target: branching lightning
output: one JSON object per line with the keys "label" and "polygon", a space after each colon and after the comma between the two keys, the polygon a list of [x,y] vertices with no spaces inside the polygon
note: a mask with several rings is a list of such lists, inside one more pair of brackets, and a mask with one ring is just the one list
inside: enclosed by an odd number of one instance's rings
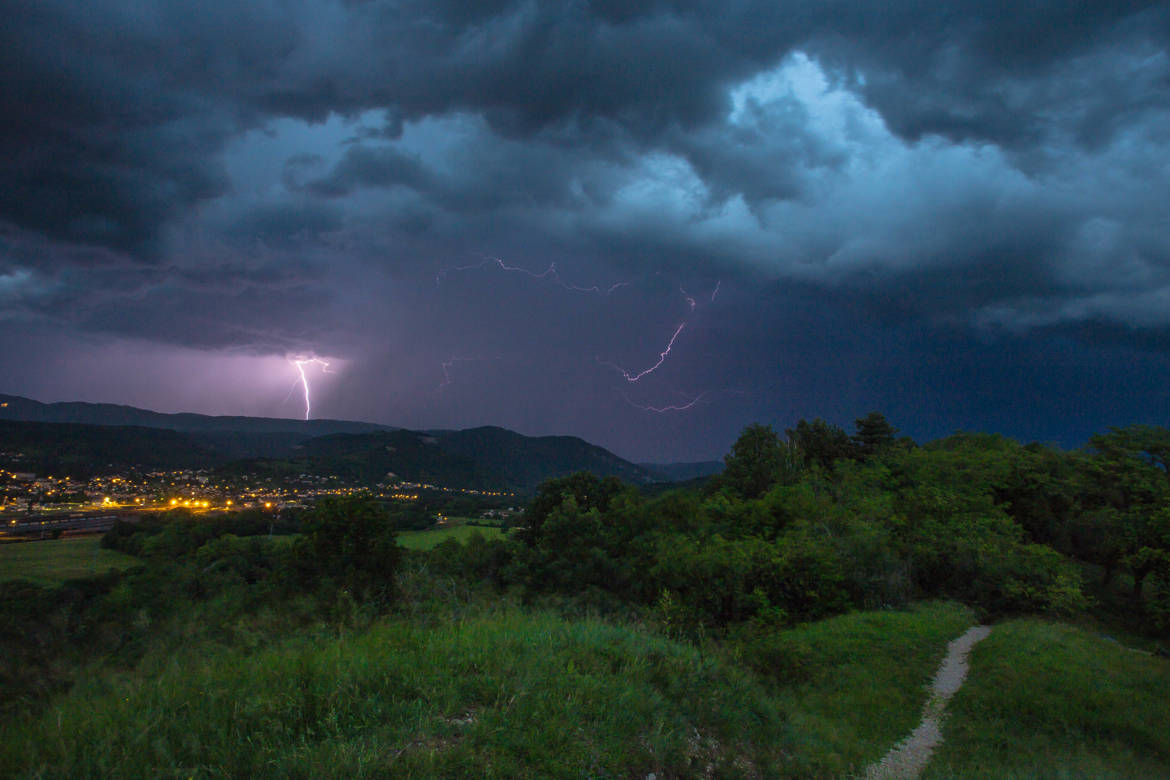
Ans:
{"label": "branching lightning", "polygon": [[326,361],[316,357],[312,358],[290,359],[290,363],[295,366],[299,374],[299,380],[303,387],[305,406],[305,413],[304,418],[306,421],[310,419],[311,409],[311,397],[309,381],[304,369],[305,365],[315,363],[320,365],[323,373],[334,373],[329,369],[330,364]]}
{"label": "branching lightning", "polygon": [[[478,263],[442,269],[435,277],[436,285],[440,285],[450,273],[470,271],[493,266],[506,273],[517,273],[537,280],[548,281],[568,291],[607,296],[624,287],[632,285],[633,281],[620,281],[604,289],[596,285],[586,287],[568,283],[561,276],[554,261],[543,272],[536,272],[523,267],[510,265],[496,257],[489,257]],[[630,371],[610,361],[595,357],[596,361],[619,372],[628,384],[634,384],[658,370],[670,356],[678,339],[700,306],[698,299],[678,283],[678,289],[688,306],[688,314],[676,327],[655,363],[639,371]],[[630,405],[647,412],[660,413],[689,410],[704,400],[706,392],[685,401],[659,407],[641,405],[623,396]],[[452,369],[457,362],[484,359],[453,356],[441,364],[443,377],[436,389],[436,393],[442,393],[445,388],[452,383]],[[710,302],[715,302],[721,289],[721,280],[717,280],[710,294]],[[663,272],[655,272],[656,277]]]}
{"label": "branching lightning", "polygon": [[610,366],[619,371],[628,383],[636,383],[641,379],[657,370],[665,361],[672,351],[675,342],[680,334],[686,326],[687,322],[683,321],[677,328],[671,337],[664,350],[660,353],[658,361],[653,365],[635,374],[628,371],[610,361],[598,361],[605,365]]}

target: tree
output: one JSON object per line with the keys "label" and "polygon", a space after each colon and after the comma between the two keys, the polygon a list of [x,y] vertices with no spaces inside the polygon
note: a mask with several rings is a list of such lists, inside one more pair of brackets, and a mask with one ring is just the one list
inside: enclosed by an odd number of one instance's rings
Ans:
{"label": "tree", "polygon": [[[1117,563],[1129,570],[1133,578],[1133,597],[1140,600],[1144,581],[1152,573],[1170,567],[1170,517],[1165,509],[1170,503],[1170,430],[1152,426],[1136,425],[1093,436],[1089,443],[1092,456],[1085,465],[1083,502],[1091,517],[1104,517],[1109,523],[1096,525],[1094,530],[1104,532],[1106,548],[1115,551]],[[1116,564],[1112,559],[1106,563],[1108,576],[1110,566]]]}
{"label": "tree", "polygon": [[725,468],[722,479],[725,484],[746,499],[758,498],[777,482],[782,462],[782,451],[779,436],[769,425],[753,424],[745,428],[724,460]]}
{"label": "tree", "polygon": [[897,431],[880,412],[874,411],[855,421],[856,432],[851,438],[859,456],[863,458],[871,457],[887,449],[894,443]]}
{"label": "tree", "polygon": [[589,472],[579,472],[568,476],[547,480],[540,485],[536,496],[525,512],[517,536],[530,547],[535,546],[540,539],[543,527],[549,516],[571,498],[575,508],[584,511],[595,509],[604,512],[613,498],[623,491],[624,487],[619,479],[613,476],[600,478]]}
{"label": "tree", "polygon": [[790,440],[794,442],[803,454],[808,464],[816,464],[827,471],[832,469],[834,461],[841,458],[853,458],[856,452],[856,448],[845,430],[822,419],[817,418],[811,423],[801,419],[795,429],[787,429],[786,434]]}
{"label": "tree", "polygon": [[295,569],[304,584],[329,584],[349,591],[357,599],[385,600],[393,591],[394,576],[401,553],[394,536],[392,519],[382,502],[367,496],[324,499],[306,515],[302,536],[294,543],[293,556]]}

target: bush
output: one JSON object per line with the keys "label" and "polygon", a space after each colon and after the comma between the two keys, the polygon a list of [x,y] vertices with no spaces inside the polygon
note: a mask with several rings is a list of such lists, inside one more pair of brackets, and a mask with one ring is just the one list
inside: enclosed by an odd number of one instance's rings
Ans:
{"label": "bush", "polygon": [[291,556],[291,573],[294,584],[303,588],[329,591],[348,590],[355,599],[380,603],[389,602],[393,593],[394,575],[402,552],[396,543],[392,521],[382,503],[370,497],[347,497],[324,499],[305,517],[302,535],[294,544]]}

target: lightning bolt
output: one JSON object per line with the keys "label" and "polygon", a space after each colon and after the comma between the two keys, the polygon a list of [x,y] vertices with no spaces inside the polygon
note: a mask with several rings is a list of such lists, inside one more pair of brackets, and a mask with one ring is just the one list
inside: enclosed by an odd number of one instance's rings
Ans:
{"label": "lightning bolt", "polygon": [[598,362],[618,370],[629,383],[636,383],[641,379],[657,370],[665,361],[671,352],[675,342],[682,331],[686,326],[687,322],[681,322],[671,337],[664,350],[660,353],[658,361],[653,365],[635,374],[632,373],[609,361],[602,361],[598,358]]}
{"label": "lightning bolt", "polygon": [[[488,257],[478,263],[444,269],[435,274],[436,287],[451,273],[469,271],[493,266],[506,273],[518,273],[538,280],[549,281],[566,290],[591,294],[610,295],[616,291],[634,283],[630,281],[620,281],[604,289],[596,285],[586,287],[568,283],[560,275],[555,262],[551,262],[546,270],[538,272],[519,266],[510,265],[497,257]],[[628,383],[635,383],[660,368],[669,356],[677,339],[699,307],[698,301],[678,282],[678,288],[689,308],[689,315],[677,326],[655,364],[635,373],[627,370],[610,361],[604,361],[595,356],[596,361],[617,370]],[[435,392],[440,392],[452,382],[450,370],[456,362],[473,359],[453,357],[442,363],[443,377]],[[718,279],[710,297],[711,302],[716,301],[722,281]],[[699,401],[700,395],[684,407],[689,408]],[[674,407],[663,407],[662,411],[681,410]],[[646,411],[657,411],[656,407],[647,407]],[[653,275],[661,275],[660,270]]]}
{"label": "lightning bolt", "polygon": [[311,409],[311,400],[310,387],[308,379],[304,369],[304,365],[316,363],[320,365],[323,373],[333,373],[329,367],[329,363],[319,358],[312,358],[290,359],[290,363],[295,366],[299,374],[299,380],[303,387],[305,406],[305,414],[304,418],[306,421],[310,419]]}
{"label": "lightning bolt", "polygon": [[519,266],[512,266],[507,264],[499,258],[491,257],[479,263],[465,266],[459,266],[441,270],[435,277],[437,287],[451,272],[460,272],[474,270],[493,265],[506,272],[523,274],[537,280],[548,280],[566,290],[578,292],[609,295],[618,289],[627,286],[632,283],[625,281],[616,283],[604,290],[596,285],[585,287],[571,284],[564,281],[553,261],[545,271],[538,273]]}
{"label": "lightning bolt", "polygon": [[676,405],[669,405],[661,407],[657,407],[637,404],[623,394],[623,397],[628,404],[643,411],[651,412],[660,414],[675,411],[685,411],[690,409],[700,402],[706,395],[705,391],[684,404]]}

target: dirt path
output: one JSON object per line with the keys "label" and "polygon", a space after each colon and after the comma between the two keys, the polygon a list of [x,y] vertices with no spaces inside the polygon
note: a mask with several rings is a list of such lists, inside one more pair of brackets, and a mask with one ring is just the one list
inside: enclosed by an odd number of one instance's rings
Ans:
{"label": "dirt path", "polygon": [[906,739],[896,745],[878,762],[867,768],[865,775],[867,780],[916,778],[926,766],[934,750],[942,741],[940,725],[947,702],[961,686],[968,672],[967,657],[973,646],[990,634],[991,628],[987,626],[975,626],[948,644],[947,654],[937,672],[932,685],[930,698],[925,706],[921,723]]}

